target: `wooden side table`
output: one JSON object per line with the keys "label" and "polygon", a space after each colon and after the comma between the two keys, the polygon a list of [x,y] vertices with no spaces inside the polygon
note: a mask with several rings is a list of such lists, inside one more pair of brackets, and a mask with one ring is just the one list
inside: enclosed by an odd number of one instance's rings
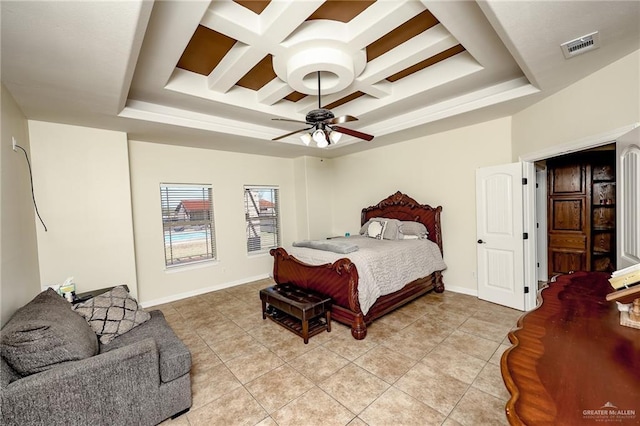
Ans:
{"label": "wooden side table", "polygon": [[304,290],[291,284],[285,283],[260,290],[260,297],[262,304],[262,311],[263,319],[269,318],[284,327],[303,338],[305,344],[308,343],[309,338],[325,330],[331,332],[331,315],[330,311],[332,303],[331,298]]}
{"label": "wooden side table", "polygon": [[[116,287],[117,286],[112,286],[114,287],[110,287],[93,290],[86,292],[80,293],[75,295],[74,300],[70,303],[74,304],[78,304],[104,293]],[[122,285],[128,293],[129,290],[127,285]]]}

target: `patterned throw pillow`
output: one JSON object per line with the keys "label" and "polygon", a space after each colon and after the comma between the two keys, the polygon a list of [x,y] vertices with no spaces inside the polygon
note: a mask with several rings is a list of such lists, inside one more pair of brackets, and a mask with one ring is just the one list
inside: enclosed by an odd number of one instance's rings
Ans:
{"label": "patterned throw pillow", "polygon": [[101,344],[107,344],[118,336],[123,334],[150,319],[150,314],[142,309],[134,298],[130,296],[126,289],[122,286],[118,286],[107,292],[90,299],[85,302],[74,305],[73,308],[76,312],[85,318],[93,330],[99,337]]}
{"label": "patterned throw pillow", "polygon": [[371,224],[377,222],[384,225],[384,230],[382,235],[382,239],[391,240],[395,240],[402,239],[402,234],[400,233],[400,229],[401,221],[397,219],[389,218],[371,218],[361,227],[360,231],[360,235],[370,236],[368,233],[368,229]]}
{"label": "patterned throw pillow", "polygon": [[367,232],[368,237],[382,240],[384,233],[386,225],[386,221],[371,221],[368,227]]}

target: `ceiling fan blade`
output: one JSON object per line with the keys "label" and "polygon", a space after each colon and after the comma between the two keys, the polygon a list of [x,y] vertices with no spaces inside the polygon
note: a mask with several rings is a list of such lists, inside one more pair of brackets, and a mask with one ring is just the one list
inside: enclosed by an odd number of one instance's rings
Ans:
{"label": "ceiling fan blade", "polygon": [[310,124],[305,121],[296,120],[283,118],[272,118],[272,120],[277,121],[282,121],[293,122],[297,123]]}
{"label": "ceiling fan blade", "polygon": [[273,139],[272,140],[272,141],[276,141],[298,133],[312,129],[314,127],[309,127],[311,128],[307,128],[294,131],[278,137]]}
{"label": "ceiling fan blade", "polygon": [[346,128],[339,126],[331,126],[331,128],[335,131],[355,137],[368,141],[371,141],[374,137],[374,136],[357,131],[352,129]]}
{"label": "ceiling fan blade", "polygon": [[353,121],[357,121],[358,119],[359,118],[349,115],[342,115],[344,116],[336,117],[334,118],[326,121],[326,123],[331,124],[341,124],[347,122]]}

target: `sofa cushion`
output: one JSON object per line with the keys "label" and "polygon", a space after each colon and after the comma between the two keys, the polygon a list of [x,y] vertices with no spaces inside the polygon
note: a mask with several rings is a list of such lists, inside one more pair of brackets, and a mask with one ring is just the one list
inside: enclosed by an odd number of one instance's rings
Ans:
{"label": "sofa cushion", "polygon": [[158,310],[149,311],[151,317],[149,321],[114,339],[107,345],[100,345],[100,353],[111,351],[115,349],[129,345],[133,343],[149,337],[154,339],[158,349],[161,381],[165,383],[169,382],[185,374],[189,373],[191,366],[191,355],[188,348],[184,344],[176,335],[167,322],[162,312]]}
{"label": "sofa cushion", "polygon": [[22,376],[25,376],[50,369],[63,362],[79,360],[94,356],[98,351],[98,344],[96,336],[83,318],[71,309],[71,305],[52,289],[48,289],[38,295],[31,301],[16,312],[1,331],[0,344],[0,349],[2,356],[13,370]]}
{"label": "sofa cushion", "polygon": [[127,290],[122,286],[118,286],[106,292],[84,302],[74,305],[73,308],[77,313],[84,317],[94,331],[99,337],[101,344],[107,344],[117,337],[127,332],[137,326],[149,320],[150,315],[140,307],[136,299],[130,296]]}
{"label": "sofa cushion", "polygon": [[0,357],[0,389],[4,388],[9,384],[21,378],[22,377],[16,373],[9,365],[4,358],[5,357]]}

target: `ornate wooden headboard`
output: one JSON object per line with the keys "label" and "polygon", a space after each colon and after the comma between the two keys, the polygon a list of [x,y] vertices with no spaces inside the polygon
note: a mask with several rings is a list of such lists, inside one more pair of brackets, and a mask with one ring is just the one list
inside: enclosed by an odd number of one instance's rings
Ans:
{"label": "ornate wooden headboard", "polygon": [[361,226],[371,218],[380,217],[391,218],[406,221],[414,221],[423,223],[426,226],[429,233],[428,238],[439,246],[441,253],[443,252],[440,216],[442,209],[441,205],[435,208],[428,205],[424,205],[420,204],[412,198],[398,191],[381,201],[376,205],[364,208],[361,213]]}

